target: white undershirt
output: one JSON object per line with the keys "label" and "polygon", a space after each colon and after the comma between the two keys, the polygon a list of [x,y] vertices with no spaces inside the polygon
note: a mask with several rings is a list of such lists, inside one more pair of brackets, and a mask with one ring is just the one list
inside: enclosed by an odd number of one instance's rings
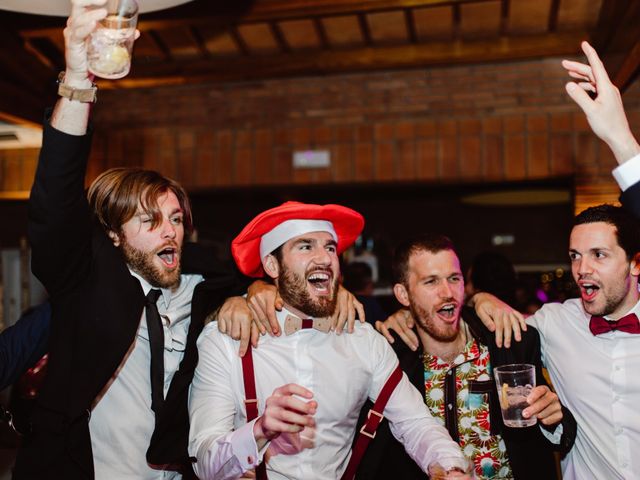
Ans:
{"label": "white undershirt", "polygon": [[[145,314],[143,310],[136,338],[110,384],[97,400],[92,412],[89,424],[92,446],[96,480],[139,480],[178,479],[182,476],[175,472],[151,469],[146,462],[146,452],[154,429],[155,417],[151,407],[150,362],[150,351]],[[164,361],[165,374],[164,391],[165,395],[183,357],[190,320],[191,302],[194,288],[203,278],[199,275],[182,275],[180,285],[176,291],[162,289],[157,304],[163,322],[165,342]],[[133,276],[140,280],[145,296],[152,287],[141,277],[132,271]]]}

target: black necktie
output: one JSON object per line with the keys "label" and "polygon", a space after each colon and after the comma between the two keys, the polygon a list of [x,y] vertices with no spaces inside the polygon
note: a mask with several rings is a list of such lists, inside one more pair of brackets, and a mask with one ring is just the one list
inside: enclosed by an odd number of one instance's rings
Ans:
{"label": "black necktie", "polygon": [[164,401],[164,336],[163,327],[156,303],[161,293],[159,289],[151,289],[146,297],[146,318],[150,347],[150,370],[152,409],[157,417]]}

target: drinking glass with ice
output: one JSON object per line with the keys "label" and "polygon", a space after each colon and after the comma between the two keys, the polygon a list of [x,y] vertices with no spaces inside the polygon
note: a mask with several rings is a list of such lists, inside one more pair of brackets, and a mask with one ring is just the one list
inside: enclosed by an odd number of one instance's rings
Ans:
{"label": "drinking glass with ice", "polygon": [[537,420],[535,416],[525,419],[522,415],[522,411],[528,407],[529,405],[526,399],[532,389],[536,386],[535,369],[534,365],[528,364],[511,364],[498,367],[494,369],[495,377],[503,420],[506,426],[519,428],[531,426],[536,424]]}
{"label": "drinking glass with ice", "polygon": [[107,79],[117,79],[125,76],[130,72],[132,50],[134,41],[138,15],[138,6],[136,0],[108,0],[106,6],[108,12],[106,17],[98,23],[96,30],[87,38],[88,67],[90,72],[99,77]]}

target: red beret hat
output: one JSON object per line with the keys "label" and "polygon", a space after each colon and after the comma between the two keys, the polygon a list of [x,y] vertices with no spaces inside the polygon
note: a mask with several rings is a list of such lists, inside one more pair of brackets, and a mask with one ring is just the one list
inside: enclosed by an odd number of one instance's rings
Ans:
{"label": "red beret hat", "polygon": [[[330,222],[337,237],[337,254],[341,253],[353,244],[363,230],[364,224],[364,216],[349,208],[334,204],[320,205],[295,202],[287,202],[279,206],[268,210],[261,213],[245,226],[238,236],[233,240],[231,246],[232,254],[238,267],[243,274],[253,277],[260,277],[264,275],[260,251],[262,237],[270,232],[283,223],[292,220],[316,220]],[[286,242],[290,237],[283,241],[280,245]]]}

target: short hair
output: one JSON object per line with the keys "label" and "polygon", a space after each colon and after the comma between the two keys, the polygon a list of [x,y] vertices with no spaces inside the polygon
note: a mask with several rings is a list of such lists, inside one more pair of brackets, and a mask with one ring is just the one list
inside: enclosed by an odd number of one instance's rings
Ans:
{"label": "short hair", "polygon": [[628,260],[631,261],[640,251],[640,221],[629,212],[623,208],[608,204],[604,204],[587,208],[576,216],[574,220],[574,226],[585,224],[601,222],[614,226],[617,240],[619,245],[625,252]]}
{"label": "short hair", "polygon": [[406,285],[409,260],[411,256],[415,253],[423,251],[435,254],[445,250],[449,250],[456,253],[453,242],[447,237],[443,235],[427,233],[409,239],[402,242],[396,246],[394,253],[392,265],[393,276],[396,283],[400,283]]}
{"label": "short hair", "polygon": [[120,167],[107,170],[98,176],[92,183],[88,191],[88,201],[91,209],[105,230],[120,234],[124,223],[128,221],[137,213],[139,205],[152,219],[152,228],[156,228],[161,222],[161,214],[158,204],[158,198],[167,192],[172,191],[177,198],[184,215],[184,224],[186,233],[191,233],[193,226],[191,208],[189,200],[185,190],[175,181],[166,177],[155,171],[138,168],[130,168]]}
{"label": "short hair", "polygon": [[474,257],[471,268],[470,280],[476,290],[492,294],[501,300],[511,305],[515,304],[516,276],[515,270],[510,260],[502,254],[494,251],[487,251],[479,254]]}

